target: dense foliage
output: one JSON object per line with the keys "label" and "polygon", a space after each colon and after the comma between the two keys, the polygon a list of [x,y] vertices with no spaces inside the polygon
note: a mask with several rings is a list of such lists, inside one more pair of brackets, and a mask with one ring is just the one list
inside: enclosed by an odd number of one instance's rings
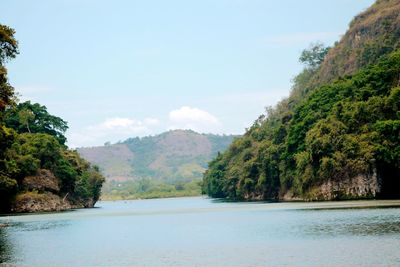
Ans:
{"label": "dense foliage", "polygon": [[[64,133],[68,127],[65,121],[48,113],[46,107],[28,102],[16,104],[17,100],[12,87],[8,82],[6,69],[4,63],[15,57],[18,52],[17,42],[14,38],[14,30],[6,26],[0,25],[0,135],[0,211],[9,210],[16,196],[34,190],[36,195],[43,193],[45,186],[41,185],[40,179],[46,179],[37,175],[42,169],[54,174],[56,187],[53,186],[53,193],[68,201],[74,206],[92,206],[99,198],[102,184],[104,180],[97,167],[91,165],[80,157],[78,152],[66,149]],[[40,189],[32,189],[32,183],[29,189],[24,181],[27,176],[38,176],[40,182],[33,186]]]}
{"label": "dense foliage", "polygon": [[[280,103],[273,109],[267,109],[267,116],[261,116],[246,133],[243,137],[235,140],[228,150],[211,161],[204,177],[203,192],[213,197],[220,197],[236,199],[277,199],[288,193],[303,198],[312,198],[312,188],[329,181],[341,180],[359,175],[377,173],[381,179],[384,197],[399,197],[400,172],[400,49],[380,59],[377,64],[371,64],[353,75],[340,78],[310,91],[306,86],[319,70],[315,65],[309,66],[294,80],[295,84],[291,96]],[[313,50],[319,53],[320,49]]]}

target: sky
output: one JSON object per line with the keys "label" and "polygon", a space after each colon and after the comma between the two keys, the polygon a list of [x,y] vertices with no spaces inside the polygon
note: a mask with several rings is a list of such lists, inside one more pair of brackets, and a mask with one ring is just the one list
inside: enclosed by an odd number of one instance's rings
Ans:
{"label": "sky", "polygon": [[15,28],[21,54],[8,65],[10,83],[14,86],[22,101],[30,100],[46,106],[51,114],[61,117],[68,122],[69,128],[66,134],[69,147],[102,145],[106,142],[114,143],[131,137],[153,135],[172,129],[190,129],[203,133],[228,134],[241,134],[265,111],[265,107],[272,106],[289,94],[293,77],[301,71],[302,67],[298,60],[300,53],[312,43],[321,42],[330,46],[344,34],[352,18],[372,4],[374,0],[278,0],[201,0],[195,1],[157,0],[136,1],[121,0],[0,0],[0,23]]}

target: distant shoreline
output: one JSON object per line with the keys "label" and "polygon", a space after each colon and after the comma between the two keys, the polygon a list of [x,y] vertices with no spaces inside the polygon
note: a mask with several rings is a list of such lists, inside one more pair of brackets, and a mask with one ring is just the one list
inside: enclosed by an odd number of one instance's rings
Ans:
{"label": "distant shoreline", "polygon": [[125,198],[121,196],[111,196],[109,195],[101,196],[99,201],[116,201],[123,200],[121,201],[128,200],[134,200],[153,199],[160,199],[173,198],[192,197],[197,197],[204,196],[200,193],[191,193],[185,192],[182,194],[177,194],[153,195],[133,196],[129,196]]}

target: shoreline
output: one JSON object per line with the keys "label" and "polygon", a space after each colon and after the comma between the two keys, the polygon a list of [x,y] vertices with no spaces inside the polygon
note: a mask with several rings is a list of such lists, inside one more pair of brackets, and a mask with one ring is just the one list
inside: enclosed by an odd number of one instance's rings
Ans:
{"label": "shoreline", "polygon": [[[222,199],[211,198],[205,195],[198,195],[194,196],[181,196],[161,198],[131,199],[107,200],[100,200],[95,204],[107,203],[145,201],[158,201],[180,199],[200,199],[209,200],[216,204],[236,204],[243,205],[243,207],[250,205],[254,205],[253,208],[258,209],[264,209],[267,207],[273,210],[279,209],[284,210],[329,210],[352,209],[363,209],[386,208],[400,208],[400,199],[370,199],[348,200],[317,201],[310,202],[308,201],[231,201],[225,201]],[[80,210],[102,208],[95,205],[94,207],[88,208],[72,208],[67,210],[53,211],[24,212],[22,213],[6,213],[0,214],[0,218],[9,216],[30,215],[53,214],[70,212]],[[7,225],[0,224],[0,228],[7,227]],[[233,209],[240,209],[240,207],[236,207]],[[218,206],[213,207],[218,209]]]}
{"label": "shoreline", "polygon": [[209,199],[215,203],[236,204],[255,204],[266,205],[271,204],[282,205],[286,205],[290,204],[291,208],[300,209],[316,210],[321,209],[340,209],[363,208],[400,208],[400,199],[365,199],[341,200],[319,201],[270,201],[266,200],[246,201],[227,201],[223,199],[212,198],[205,195],[198,195],[196,196],[183,196],[160,198],[132,199],[108,200],[99,200],[99,202],[115,202],[122,201],[120,202],[133,201],[144,201],[176,199],[188,198],[191,199],[196,198]]}

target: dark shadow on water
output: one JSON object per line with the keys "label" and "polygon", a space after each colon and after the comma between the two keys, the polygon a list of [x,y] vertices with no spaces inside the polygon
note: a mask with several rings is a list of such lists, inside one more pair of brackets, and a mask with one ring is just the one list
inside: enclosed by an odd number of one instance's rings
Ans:
{"label": "dark shadow on water", "polygon": [[387,221],[365,220],[360,220],[356,222],[344,221],[340,222],[336,221],[327,221],[318,223],[314,223],[310,225],[301,225],[296,231],[302,233],[302,235],[312,237],[337,237],[344,236],[342,237],[351,236],[378,236],[398,234],[400,233],[400,222]]}
{"label": "dark shadow on water", "polygon": [[0,213],[0,219],[1,217],[12,216],[20,216],[39,215],[46,215],[53,214],[68,213],[80,211],[85,210],[97,209],[101,209],[103,207],[94,207],[90,208],[78,208],[66,210],[57,211],[53,211],[35,212],[30,212],[12,213]]}
{"label": "dark shadow on water", "polygon": [[66,220],[59,220],[57,221],[43,221],[23,222],[15,222],[10,225],[10,227],[13,227],[19,231],[36,231],[49,230],[57,228],[61,228],[70,225],[70,221]]}
{"label": "dark shadow on water", "polygon": [[30,212],[12,213],[6,213],[0,214],[0,219],[1,217],[12,216],[21,216],[38,215],[48,215],[53,214],[66,213],[73,212],[78,210],[80,209],[73,209],[69,210],[60,211],[44,212]]}
{"label": "dark shadow on water", "polygon": [[263,203],[261,204],[276,203],[283,203],[277,200],[236,200],[232,199],[216,198],[208,198],[210,199],[212,203],[226,203],[249,204],[258,204]]}
{"label": "dark shadow on water", "polygon": [[10,262],[12,253],[11,245],[7,237],[7,232],[6,227],[0,227],[0,263]]}

